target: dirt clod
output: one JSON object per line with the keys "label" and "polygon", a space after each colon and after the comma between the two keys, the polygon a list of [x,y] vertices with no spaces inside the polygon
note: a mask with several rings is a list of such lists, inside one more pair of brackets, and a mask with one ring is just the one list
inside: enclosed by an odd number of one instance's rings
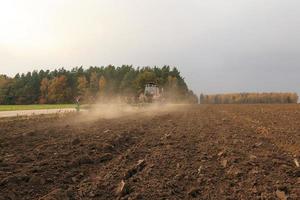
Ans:
{"label": "dirt clod", "polygon": [[188,191],[188,195],[195,198],[200,194],[201,190],[198,188],[194,187],[192,188]]}
{"label": "dirt clod", "polygon": [[296,166],[297,167],[298,167],[299,169],[300,165],[297,159],[295,157],[294,162]]}
{"label": "dirt clod", "polygon": [[35,176],[33,176],[29,179],[29,183],[33,185],[43,185],[47,182],[46,181],[43,177],[39,177],[34,175]]}
{"label": "dirt clod", "polygon": [[276,196],[281,200],[287,200],[287,197],[284,191],[278,190],[276,190]]}
{"label": "dirt clod", "polygon": [[143,169],[146,165],[146,164],[145,160],[139,160],[137,164],[128,170],[125,174],[124,178],[127,179],[131,177],[137,173],[143,170]]}
{"label": "dirt clod", "polygon": [[55,189],[46,195],[40,198],[39,200],[68,200],[70,199],[67,194],[67,192],[61,189]]}
{"label": "dirt clod", "polygon": [[250,155],[249,157],[251,161],[253,161],[257,159],[257,156],[253,155]]}
{"label": "dirt clod", "polygon": [[221,165],[225,168],[227,167],[228,160],[226,159],[222,159],[221,161]]}
{"label": "dirt clod", "polygon": [[129,193],[129,189],[128,184],[127,185],[123,179],[119,184],[117,188],[116,194],[121,197]]}
{"label": "dirt clod", "polygon": [[241,170],[236,167],[232,166],[231,166],[227,172],[227,174],[233,178],[239,177],[239,176],[243,174]]}
{"label": "dirt clod", "polygon": [[76,139],[73,139],[71,143],[73,144],[71,145],[76,145],[81,143],[79,142],[81,142],[79,138],[74,138]]}
{"label": "dirt clod", "polygon": [[29,131],[27,131],[23,133],[22,132],[22,136],[26,137],[27,135],[28,137],[33,136],[37,134],[33,131],[31,130]]}
{"label": "dirt clod", "polygon": [[113,155],[110,153],[105,153],[105,154],[99,157],[96,161],[96,162],[100,163],[112,160],[113,159]]}

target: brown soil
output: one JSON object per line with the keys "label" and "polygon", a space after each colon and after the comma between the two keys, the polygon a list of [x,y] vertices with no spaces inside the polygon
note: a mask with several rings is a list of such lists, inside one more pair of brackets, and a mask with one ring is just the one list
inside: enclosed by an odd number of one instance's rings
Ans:
{"label": "brown soil", "polygon": [[179,108],[174,111],[168,111],[147,115],[139,113],[112,119],[99,119],[91,121],[75,121],[79,116],[70,115],[62,117],[56,115],[25,118],[13,118],[1,119],[0,124],[0,199],[300,199],[300,167],[296,164],[300,162],[300,105],[221,105],[219,106],[188,106]]}

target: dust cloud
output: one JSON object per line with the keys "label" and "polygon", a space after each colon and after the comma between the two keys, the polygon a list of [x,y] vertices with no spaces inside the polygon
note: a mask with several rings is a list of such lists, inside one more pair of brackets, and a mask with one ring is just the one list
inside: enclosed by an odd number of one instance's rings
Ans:
{"label": "dust cloud", "polygon": [[142,104],[133,105],[122,103],[99,103],[92,105],[87,109],[81,110],[77,118],[78,121],[82,122],[86,122],[93,121],[101,119],[111,119],[123,117],[131,117],[136,118],[134,117],[153,116],[176,111],[177,110],[185,108],[187,106],[184,104],[172,104],[168,103],[168,104],[164,103]]}

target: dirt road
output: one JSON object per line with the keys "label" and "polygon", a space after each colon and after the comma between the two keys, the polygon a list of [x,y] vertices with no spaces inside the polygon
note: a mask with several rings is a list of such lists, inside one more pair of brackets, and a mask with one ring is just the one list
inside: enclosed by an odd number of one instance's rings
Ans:
{"label": "dirt road", "polygon": [[240,106],[229,106],[182,106],[177,109],[148,113],[138,113],[110,119],[100,119],[89,121],[77,119],[81,117],[71,114],[58,119],[54,116],[33,117],[29,119],[0,119],[0,199],[186,199],[300,199],[300,168],[297,164],[300,160],[300,106],[294,105],[262,106],[258,105]]}
{"label": "dirt road", "polygon": [[25,116],[35,115],[48,114],[60,113],[67,112],[75,111],[75,107],[74,109],[70,108],[65,108],[67,109],[48,109],[30,110],[26,110],[8,111],[1,111],[0,114],[0,118],[7,117]]}

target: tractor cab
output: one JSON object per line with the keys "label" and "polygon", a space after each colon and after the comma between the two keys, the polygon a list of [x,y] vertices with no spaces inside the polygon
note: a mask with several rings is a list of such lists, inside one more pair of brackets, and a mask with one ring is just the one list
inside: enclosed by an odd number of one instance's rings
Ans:
{"label": "tractor cab", "polygon": [[145,86],[144,94],[145,96],[149,96],[153,97],[158,96],[160,95],[160,91],[158,86],[154,83],[150,82],[152,83],[147,83]]}
{"label": "tractor cab", "polygon": [[144,90],[144,94],[142,94],[143,98],[142,98],[143,100],[141,101],[151,103],[157,102],[161,102],[162,100],[163,88],[160,89],[157,84],[156,84],[152,82],[146,84]]}

